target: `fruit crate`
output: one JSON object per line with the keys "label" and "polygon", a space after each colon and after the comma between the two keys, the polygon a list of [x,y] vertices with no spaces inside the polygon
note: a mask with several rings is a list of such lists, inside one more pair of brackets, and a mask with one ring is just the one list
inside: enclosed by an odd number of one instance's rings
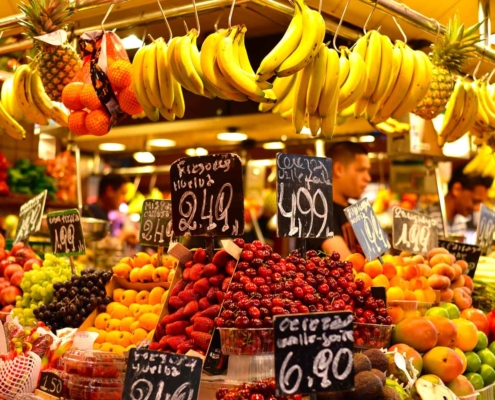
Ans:
{"label": "fruit crate", "polygon": [[395,300],[387,303],[388,308],[389,307],[401,307],[404,312],[409,311],[415,311],[418,309],[419,303],[418,301],[410,300]]}
{"label": "fruit crate", "polygon": [[63,356],[61,362],[66,373],[70,375],[74,374],[80,377],[95,378],[105,378],[116,379],[125,377],[126,365],[125,358],[117,354],[95,350],[68,350]]}
{"label": "fruit crate", "polygon": [[121,379],[110,379],[90,378],[73,375],[69,378],[68,386],[70,398],[72,400],[85,400],[89,399],[100,400],[120,400],[122,397],[123,383],[125,382]]}
{"label": "fruit crate", "polygon": [[358,351],[376,348],[376,349],[387,348],[390,346],[392,332],[394,325],[385,325],[362,323],[354,323],[354,348]]}
{"label": "fruit crate", "polygon": [[492,384],[484,388],[477,391],[477,394],[470,395],[464,396],[458,396],[459,400],[491,400],[495,399],[495,383]]}
{"label": "fruit crate", "polygon": [[274,350],[274,332],[273,328],[249,328],[245,329],[229,328],[218,328],[220,333],[222,353],[226,355],[254,355],[273,354]]}
{"label": "fruit crate", "polygon": [[424,316],[429,309],[435,306],[435,303],[431,302],[418,302],[418,306],[417,309],[421,314],[421,316]]}

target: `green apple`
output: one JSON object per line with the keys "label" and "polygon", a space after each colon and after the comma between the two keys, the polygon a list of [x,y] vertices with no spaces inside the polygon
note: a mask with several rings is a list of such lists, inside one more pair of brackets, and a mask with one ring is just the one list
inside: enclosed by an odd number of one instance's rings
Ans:
{"label": "green apple", "polygon": [[428,309],[425,315],[426,316],[439,316],[447,318],[450,318],[448,311],[445,308],[441,307],[433,307],[429,309]]}
{"label": "green apple", "polygon": [[484,383],[483,379],[481,375],[477,373],[471,373],[473,372],[465,374],[466,377],[470,382],[473,386],[475,390],[480,390],[484,388]]}
{"label": "green apple", "polygon": [[485,387],[495,382],[495,370],[490,366],[486,364],[482,364],[479,373],[483,379],[484,385]]}
{"label": "green apple", "polygon": [[455,319],[460,318],[460,311],[458,307],[455,304],[451,303],[444,303],[440,305],[440,307],[446,309],[449,315],[450,320],[451,319]]}
{"label": "green apple", "polygon": [[467,363],[466,372],[478,372],[481,366],[481,360],[479,356],[475,352],[471,351],[465,353],[466,359],[467,359]]}
{"label": "green apple", "polygon": [[495,366],[495,355],[488,349],[484,349],[477,352],[478,356],[479,356],[482,363],[482,364],[486,364],[492,367],[493,369]]}
{"label": "green apple", "polygon": [[478,351],[486,349],[488,345],[488,339],[485,333],[481,331],[478,331],[478,341],[474,350],[472,351],[478,352]]}

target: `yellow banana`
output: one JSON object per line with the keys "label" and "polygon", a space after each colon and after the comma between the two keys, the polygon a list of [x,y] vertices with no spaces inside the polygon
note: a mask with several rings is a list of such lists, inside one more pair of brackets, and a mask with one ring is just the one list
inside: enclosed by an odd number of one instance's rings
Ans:
{"label": "yellow banana", "polygon": [[[295,75],[281,78],[275,78],[273,85],[273,91],[274,95],[277,99],[277,105],[286,98],[286,97],[291,91],[294,86],[295,80]],[[275,103],[259,103],[259,112],[266,112],[271,110],[275,107]]]}
{"label": "yellow banana", "polygon": [[[340,57],[339,62],[339,73],[338,82],[338,86],[340,89],[348,77],[350,70],[350,66],[349,61],[347,57]],[[341,47],[340,49],[341,53],[344,47]]]}
{"label": "yellow banana", "polygon": [[143,66],[143,80],[146,94],[150,102],[154,107],[159,108],[164,107],[161,100],[158,74],[157,65],[157,44],[154,40],[149,46],[145,54]]}
{"label": "yellow banana", "polygon": [[339,89],[338,110],[341,111],[348,107],[357,101],[363,94],[364,89],[361,84],[363,76],[366,78],[366,66],[363,59],[358,53],[350,52],[346,49],[342,49],[341,57],[349,57],[350,71],[348,76],[342,87]]}
{"label": "yellow banana", "polygon": [[336,90],[334,94],[328,110],[326,114],[322,119],[321,130],[321,134],[327,139],[332,139],[335,129],[337,118],[338,94],[338,90]]}
{"label": "yellow banana", "polygon": [[168,109],[164,107],[163,107],[159,109],[159,111],[160,115],[166,119],[168,121],[174,121],[175,119],[175,114],[174,114],[172,109]]}
{"label": "yellow banana", "polygon": [[310,116],[315,114],[317,112],[321,97],[325,81],[327,64],[327,54],[326,47],[324,44],[320,44],[320,49],[316,56],[314,61],[307,93],[307,110]]}
{"label": "yellow banana", "polygon": [[174,98],[173,82],[174,78],[169,64],[168,57],[168,47],[166,43],[163,38],[159,38],[155,40],[156,44],[156,55],[158,78],[159,89],[161,102],[166,109],[172,109]]}
{"label": "yellow banana", "polygon": [[[288,93],[282,99],[278,99],[272,110],[273,113],[277,113],[282,114],[287,111],[291,109],[292,109],[294,100],[295,89],[296,85],[294,79],[294,83],[291,87]],[[271,105],[274,103],[260,103],[260,105]],[[297,78],[297,74],[293,76],[290,77],[294,77]]]}
{"label": "yellow banana", "polygon": [[465,95],[466,95],[462,79],[458,79],[455,85],[454,90],[447,104],[443,122],[441,130],[438,132],[439,136],[438,141],[441,147],[447,140],[450,134],[454,128],[458,125],[461,118],[465,100]]}
{"label": "yellow banana", "polygon": [[366,65],[367,81],[364,96],[366,99],[370,99],[371,96],[375,90],[377,85],[380,71],[382,67],[381,64],[381,48],[382,44],[381,39],[381,34],[376,31],[370,31],[369,41],[366,52],[366,56],[365,61]]}
{"label": "yellow banana", "polygon": [[296,87],[294,95],[293,112],[292,120],[296,133],[300,133],[304,126],[304,120],[306,115],[307,91],[311,75],[312,68],[312,64],[308,64],[303,70],[299,71],[297,76]]}
{"label": "yellow banana", "polygon": [[295,73],[302,69],[312,61],[319,50],[319,47],[324,38],[325,32],[325,23],[320,13],[307,7],[302,10],[302,25],[303,29],[301,39],[299,44],[289,57],[285,59],[276,71],[277,76],[287,76]]}
{"label": "yellow banana", "polygon": [[48,118],[53,120],[61,126],[68,127],[68,116],[63,110],[53,103],[46,93],[40,77],[37,71],[33,70],[31,72],[31,77],[30,81],[32,98],[35,104],[42,113]]}
{"label": "yellow banana", "polygon": [[13,98],[13,77],[10,77],[4,81],[2,85],[1,92],[0,100],[6,112],[13,118],[17,121],[21,121],[23,116],[22,113],[18,107],[15,107],[15,102]]}
{"label": "yellow banana", "polygon": [[174,102],[172,108],[173,113],[179,118],[183,118],[185,111],[185,106],[182,89],[179,83],[174,78],[173,82],[174,96]]}
{"label": "yellow banana", "polygon": [[4,130],[8,135],[17,140],[22,140],[26,138],[26,132],[24,128],[14,119],[13,119],[11,115],[7,113],[2,103],[0,101],[0,128]]}
{"label": "yellow banana", "polygon": [[17,69],[14,75],[14,92],[17,103],[28,120],[39,125],[47,125],[48,121],[38,108],[35,106],[31,96],[30,83],[31,68],[27,65],[20,65]]}
{"label": "yellow banana", "polygon": [[379,36],[381,41],[381,59],[379,75],[378,81],[375,89],[372,94],[370,99],[372,103],[377,103],[382,98],[386,91],[392,78],[393,57],[394,47],[392,43],[388,37],[380,34]]}
{"label": "yellow banana", "polygon": [[193,28],[189,31],[187,35],[183,37],[180,41],[180,50],[178,47],[177,49],[180,55],[180,61],[179,68],[183,68],[181,71],[182,75],[188,82],[188,86],[191,86],[196,94],[204,95],[204,85],[198,71],[195,69],[193,61],[191,56],[192,56],[191,46],[193,45],[193,37],[197,38],[197,30]]}
{"label": "yellow banana", "polygon": [[470,130],[476,119],[477,114],[478,110],[478,102],[477,95],[473,87],[468,83],[464,83],[465,95],[465,100],[461,118],[459,122],[452,130],[446,140],[448,143],[453,142],[457,140]]}
{"label": "yellow banana", "polygon": [[326,69],[324,77],[324,84],[318,106],[318,112],[321,117],[325,118],[330,110],[333,100],[336,95],[338,96],[340,71],[340,61],[338,53],[334,50],[326,47],[325,50],[327,53],[327,60]]}
{"label": "yellow banana", "polygon": [[159,112],[157,108],[153,106],[147,96],[143,73],[144,68],[143,67],[145,56],[149,48],[148,46],[144,46],[139,49],[134,57],[132,64],[132,68],[131,72],[133,89],[137,99],[146,115],[149,119],[155,122],[159,120]]}
{"label": "yellow banana", "polygon": [[312,136],[317,136],[320,130],[322,120],[320,116],[316,114],[310,114],[309,117],[309,125],[310,131]]}
{"label": "yellow banana", "polygon": [[368,31],[366,34],[358,39],[355,44],[352,48],[352,52],[358,53],[365,61],[366,57],[367,47],[368,47],[370,35],[372,31]]}
{"label": "yellow banana", "polygon": [[[480,83],[477,91],[478,95],[479,103],[479,109],[483,109],[488,119],[491,130],[494,131],[495,129],[495,105],[490,101],[488,93],[487,83],[485,82]],[[472,83],[475,84],[477,83]]]}

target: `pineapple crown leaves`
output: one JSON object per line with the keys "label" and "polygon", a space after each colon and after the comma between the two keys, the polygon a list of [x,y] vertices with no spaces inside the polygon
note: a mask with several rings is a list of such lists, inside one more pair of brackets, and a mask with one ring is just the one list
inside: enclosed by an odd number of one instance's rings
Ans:
{"label": "pineapple crown leaves", "polygon": [[26,35],[31,38],[53,32],[59,29],[65,29],[64,22],[72,15],[73,11],[70,7],[69,0],[23,0],[18,6],[21,12],[26,16],[26,20],[19,20],[19,24],[27,29]]}
{"label": "pineapple crown leaves", "polygon": [[484,21],[480,21],[467,29],[460,21],[459,17],[456,13],[453,18],[449,20],[444,36],[438,38],[437,43],[432,44],[432,51],[430,55],[432,62],[436,65],[445,67],[449,70],[459,73],[463,65],[467,59],[473,56],[473,53],[476,49],[474,45],[482,40],[479,32],[479,28]]}

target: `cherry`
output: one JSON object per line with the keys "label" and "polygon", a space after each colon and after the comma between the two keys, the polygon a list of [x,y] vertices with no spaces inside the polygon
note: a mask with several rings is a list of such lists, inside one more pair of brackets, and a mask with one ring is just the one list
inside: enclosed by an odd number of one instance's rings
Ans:
{"label": "cherry", "polygon": [[[235,293],[234,292],[233,299],[234,301],[238,301],[244,298],[246,298],[248,297],[244,292],[240,291]],[[224,303],[225,306],[228,307],[228,305],[227,300]]]}
{"label": "cherry", "polygon": [[282,298],[278,297],[274,297],[272,300],[272,306],[277,307],[282,307],[284,306],[284,302]]}
{"label": "cherry", "polygon": [[263,249],[259,249],[254,252],[256,258],[259,258],[263,260],[265,259],[265,251]]}
{"label": "cherry", "polygon": [[263,323],[260,319],[256,318],[252,319],[251,320],[251,327],[255,328],[259,328],[262,327]]}
{"label": "cherry", "polygon": [[344,309],[346,304],[345,303],[342,299],[336,299],[332,304],[335,310],[339,311]]}
{"label": "cherry", "polygon": [[275,306],[277,307],[272,307],[272,315],[280,315],[285,313],[285,311],[283,307]]}
{"label": "cherry", "polygon": [[240,238],[235,238],[233,241],[235,245],[242,249],[243,247],[244,249],[245,243],[244,239]]}
{"label": "cherry", "polygon": [[263,295],[268,294],[270,294],[271,290],[270,292],[270,287],[267,285],[260,285],[258,288],[259,292]]}
{"label": "cherry", "polygon": [[248,309],[248,315],[252,318],[259,319],[260,315],[261,317],[261,313],[259,309],[259,308],[252,306]]}
{"label": "cherry", "polygon": [[[268,308],[261,306],[260,308],[259,306],[260,316],[263,317],[269,316],[269,312],[270,313]],[[270,306],[271,308],[271,305]]]}
{"label": "cherry", "polygon": [[268,298],[264,298],[259,302],[261,302],[261,306],[268,308],[271,308],[272,306],[272,300]]}
{"label": "cherry", "polygon": [[352,273],[346,273],[345,276],[344,276],[347,281],[348,282],[350,283],[354,281],[354,277]]}
{"label": "cherry", "polygon": [[317,309],[315,305],[313,304],[312,304],[308,306],[309,312],[311,312],[312,313],[317,311]]}
{"label": "cherry", "polygon": [[253,278],[257,275],[257,271],[253,268],[249,268],[247,269],[246,269],[245,273],[248,277],[252,279]]}
{"label": "cherry", "polygon": [[[246,245],[245,248],[241,253],[241,260],[250,262],[251,261],[254,259],[254,255],[253,251],[249,250],[246,250]],[[239,265],[238,266],[239,268]]]}
{"label": "cherry", "polygon": [[336,253],[334,250],[330,256],[331,260],[335,261],[339,261],[340,259],[340,255],[337,251]]}
{"label": "cherry", "polygon": [[268,327],[273,327],[273,321],[271,317],[268,316],[263,318],[263,326]]}
{"label": "cherry", "polygon": [[302,313],[309,313],[309,308],[305,305],[300,305],[297,307],[299,312]]}
{"label": "cherry", "polygon": [[226,320],[228,319],[232,319],[235,315],[233,311],[227,309],[222,311],[221,316],[222,317]]}
{"label": "cherry", "polygon": [[244,290],[248,293],[252,293],[257,291],[258,290],[258,286],[252,282],[247,282],[249,283],[244,284]]}
{"label": "cherry", "polygon": [[256,268],[262,265],[263,265],[264,261],[262,258],[253,258],[250,263],[251,263],[251,266]]}
{"label": "cherry", "polygon": [[251,280],[248,276],[244,275],[240,278],[239,282],[244,285],[249,282],[251,282]]}
{"label": "cherry", "polygon": [[225,326],[225,319],[221,317],[216,317],[214,321],[216,327],[220,327],[220,328]]}
{"label": "cherry", "polygon": [[252,305],[252,304],[251,300],[247,297],[246,298],[242,298],[238,303],[238,307],[241,309],[249,309]]}
{"label": "cherry", "polygon": [[377,306],[380,308],[384,308],[386,307],[385,302],[383,299],[377,299],[376,302],[377,302]]}
{"label": "cherry", "polygon": [[252,298],[251,301],[253,307],[260,307],[261,303],[260,299],[256,298]]}
{"label": "cherry", "polygon": [[312,294],[308,293],[304,295],[303,300],[306,304],[313,304],[317,302],[317,298]]}
{"label": "cherry", "polygon": [[362,279],[358,279],[354,282],[358,290],[363,290],[365,285],[364,281]]}
{"label": "cherry", "polygon": [[272,253],[269,258],[275,262],[279,262],[282,258],[280,254],[276,253]]}
{"label": "cherry", "polygon": [[340,278],[341,275],[339,271],[337,270],[339,269],[333,269],[330,273],[331,276],[336,279]]}
{"label": "cherry", "polygon": [[254,276],[256,277],[252,278],[252,282],[259,286],[267,284],[264,278],[260,276]]}
{"label": "cherry", "polygon": [[345,302],[343,303],[349,304],[350,300],[351,300],[349,295],[344,293],[344,294],[341,295],[341,299]]}
{"label": "cherry", "polygon": [[238,316],[235,320],[234,324],[236,328],[241,329],[243,329],[249,327],[250,323],[250,321],[248,317],[244,316]]}
{"label": "cherry", "polygon": [[298,286],[293,289],[293,293],[296,298],[301,298],[303,297],[305,293],[302,287]]}

